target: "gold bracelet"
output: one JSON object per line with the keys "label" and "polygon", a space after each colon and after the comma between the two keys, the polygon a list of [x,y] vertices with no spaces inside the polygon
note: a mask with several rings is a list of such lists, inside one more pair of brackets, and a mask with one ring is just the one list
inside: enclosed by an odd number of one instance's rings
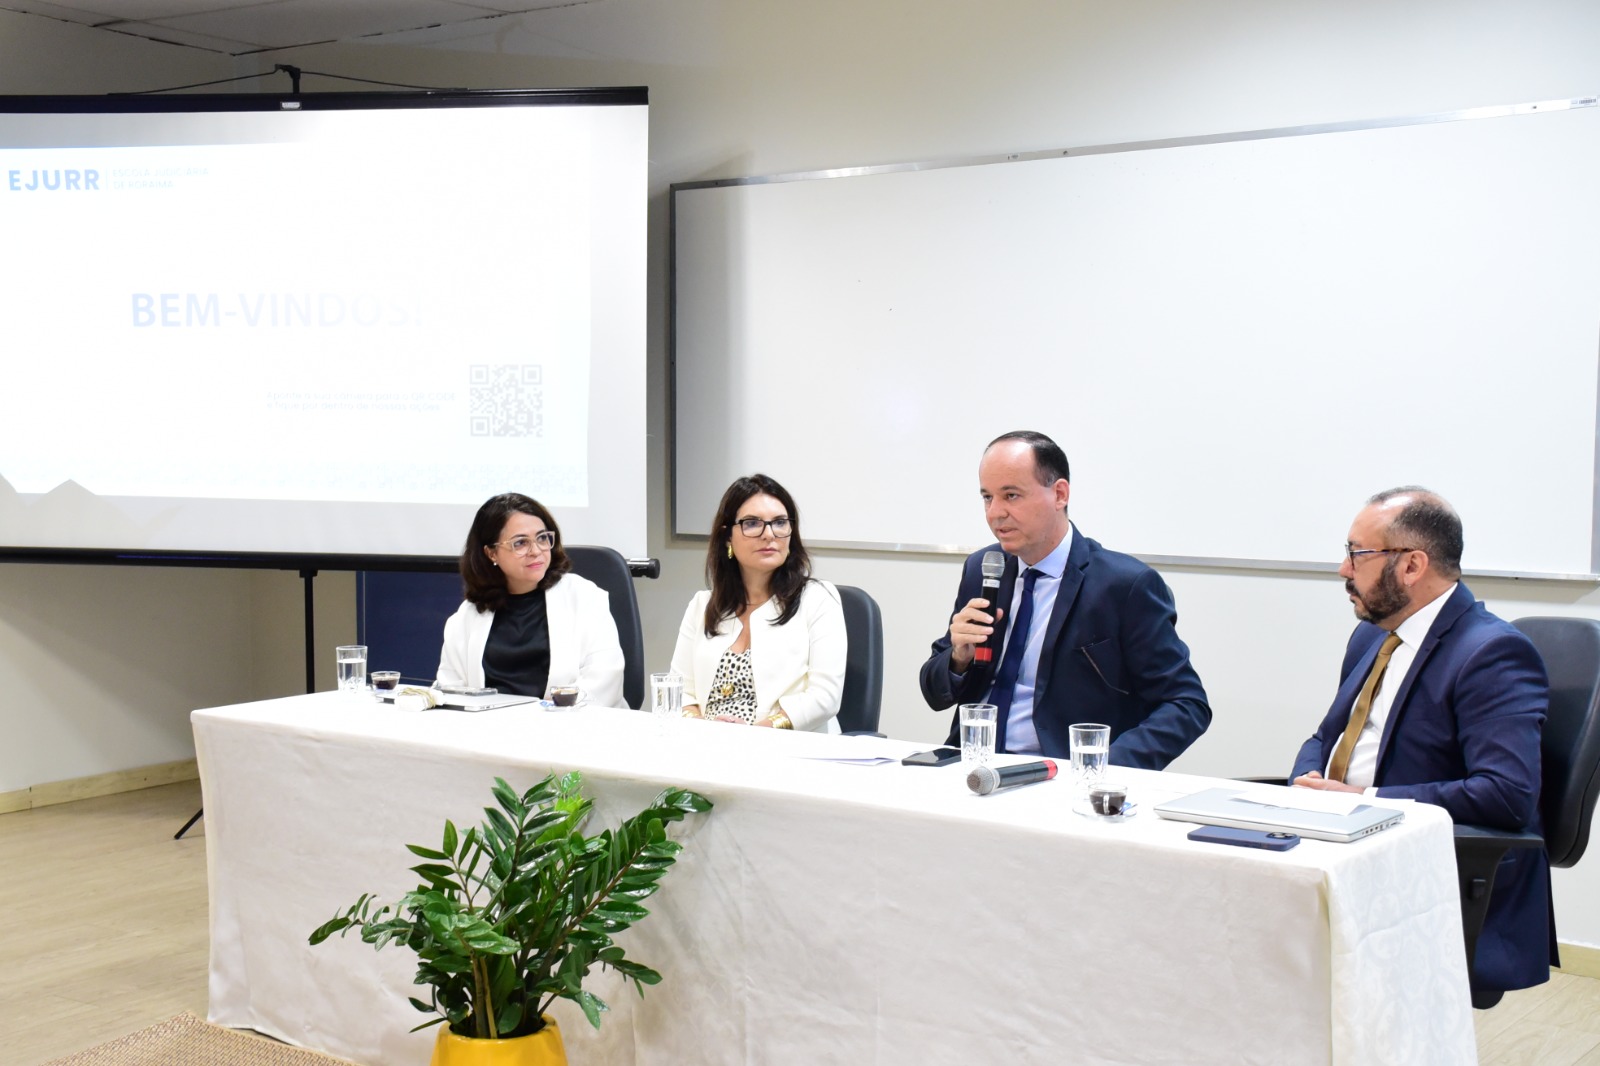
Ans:
{"label": "gold bracelet", "polygon": [[793,729],[793,724],[786,712],[780,708],[768,716],[773,728],[778,729]]}
{"label": "gold bracelet", "polygon": [[702,719],[705,717],[703,711],[697,707],[693,712],[685,710],[683,716],[687,718]]}

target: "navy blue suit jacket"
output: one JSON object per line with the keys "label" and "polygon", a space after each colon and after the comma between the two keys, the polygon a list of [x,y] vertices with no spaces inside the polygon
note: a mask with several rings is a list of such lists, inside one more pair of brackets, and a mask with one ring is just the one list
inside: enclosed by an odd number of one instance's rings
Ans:
{"label": "navy blue suit jacket", "polygon": [[[1079,531],[1073,541],[1047,630],[1036,678],[1034,722],[1043,755],[1062,758],[1069,756],[1069,725],[1098,722],[1110,726],[1112,764],[1161,770],[1206,730],[1212,716],[1203,687],[1189,660],[1189,650],[1176,633],[1175,601],[1159,574],[1133,557],[1104,549]],[[921,688],[927,702],[935,710],[984,699],[1000,662],[973,663],[961,677],[950,672],[951,646],[947,628],[921,669]],[[998,544],[968,556],[955,603],[956,612],[981,593],[981,559]],[[1018,559],[1007,554],[997,604],[1010,604],[1018,570]],[[989,643],[998,650],[1010,617],[1002,619]],[[956,743],[957,725],[953,719],[949,743]]]}
{"label": "navy blue suit jacket", "polygon": [[[1374,782],[1380,797],[1407,798],[1443,806],[1456,822],[1502,829],[1541,832],[1541,736],[1549,699],[1544,665],[1532,643],[1515,627],[1489,613],[1462,582],[1448,599],[1418,649],[1411,669],[1395,694],[1380,743]],[[1475,987],[1506,990],[1544,982],[1557,955],[1551,914],[1548,859],[1543,849],[1512,850],[1497,871],[1490,908],[1477,949],[1473,973]],[[1338,694],[1315,735],[1300,748],[1292,776],[1325,769],[1388,630],[1363,621],[1347,645]]]}

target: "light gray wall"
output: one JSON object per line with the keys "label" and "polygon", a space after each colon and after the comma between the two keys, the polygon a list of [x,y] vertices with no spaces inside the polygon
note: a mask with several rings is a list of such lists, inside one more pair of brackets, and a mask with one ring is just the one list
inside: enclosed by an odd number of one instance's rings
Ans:
{"label": "light gray wall", "polygon": [[[617,84],[648,84],[651,94],[649,445],[651,552],[663,560],[663,580],[640,585],[651,665],[665,665],[684,604],[701,583],[702,547],[667,534],[666,189],[669,182],[1325,122],[1586,95],[1600,90],[1600,7],[1587,0],[1414,0],[1404,5],[1380,0],[1151,0],[970,3],[953,0],[812,0],[603,0],[580,6],[361,44],[318,47],[261,59],[354,76],[474,88]],[[1217,570],[1169,570],[1185,635],[1216,709],[1216,722],[1178,768],[1225,775],[1282,771],[1328,704],[1351,617],[1340,587],[1330,578]],[[927,742],[942,737],[945,720],[922,707],[915,669],[948,618],[959,561],[940,557],[828,552],[816,559],[821,576],[868,588],[884,608],[887,647],[884,731]],[[180,81],[152,55],[117,52],[113,66],[77,78],[78,59],[107,49],[80,33],[26,31],[24,43],[57,51],[26,79],[0,61],[0,88],[10,92],[95,91]],[[1588,587],[1484,580],[1474,590],[1506,618],[1536,613],[1600,615],[1600,595]],[[1600,945],[1600,861],[1556,875],[1557,912],[1563,940]],[[299,624],[294,584],[268,595],[254,579],[247,586],[256,636],[274,635],[274,656],[291,660]],[[916,508],[918,487],[896,481],[892,456],[866,455],[837,476],[858,483],[862,507]],[[1425,382],[1373,381],[1372,404],[1351,414],[1351,433],[1378,434],[1411,403],[1426,402]],[[0,626],[0,683],[21,670],[29,653]],[[137,627],[135,577],[111,575],[89,583],[129,586],[116,621]],[[183,673],[183,708],[205,702],[203,675]],[[197,612],[215,609],[225,589],[179,592]],[[1220,499],[1191,521],[1228,523],[1228,500]],[[0,22],[0,60],[9,57],[18,16]],[[1474,432],[1492,431],[1493,410],[1465,414]],[[9,580],[0,567],[0,609],[11,614]],[[1328,558],[1334,559],[1346,529],[1328,529]],[[974,463],[948,475],[977,486]],[[83,602],[70,610],[83,620],[104,607]],[[1404,456],[1396,456],[1394,483],[1407,481]],[[307,77],[308,91],[346,87]],[[973,538],[982,536],[981,515],[973,499]],[[1308,389],[1326,367],[1301,374]]]}

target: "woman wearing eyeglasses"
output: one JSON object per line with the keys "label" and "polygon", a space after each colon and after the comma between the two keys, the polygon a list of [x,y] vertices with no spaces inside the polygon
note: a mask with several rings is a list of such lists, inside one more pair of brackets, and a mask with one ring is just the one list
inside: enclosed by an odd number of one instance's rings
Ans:
{"label": "woman wearing eyeglasses", "polygon": [[845,668],[847,639],[840,597],[833,585],[809,577],[809,559],[800,537],[798,509],[789,493],[772,478],[756,474],[736,480],[725,492],[714,520],[705,568],[709,589],[695,595],[685,612],[673,658],[672,668],[683,676],[685,715],[758,726],[836,732]]}
{"label": "woman wearing eyeglasses", "polygon": [[446,623],[438,679],[440,683],[494,688],[503,693],[548,697],[550,687],[577,685],[592,705],[622,707],[624,659],[606,592],[571,570],[554,518],[541,503],[515,492],[493,497],[481,506],[472,523],[460,562],[465,601]]}

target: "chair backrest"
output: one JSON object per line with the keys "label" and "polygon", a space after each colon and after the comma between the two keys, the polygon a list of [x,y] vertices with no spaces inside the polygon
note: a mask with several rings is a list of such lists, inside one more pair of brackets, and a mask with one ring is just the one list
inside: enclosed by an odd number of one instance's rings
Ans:
{"label": "chair backrest", "polygon": [[430,684],[436,675],[441,656],[442,633],[446,622],[462,603],[462,579],[457,572],[378,572],[356,573],[357,642],[369,646],[369,668],[399,670],[408,683]]}
{"label": "chair backrest", "polygon": [[567,545],[563,547],[571,562],[573,572],[593,582],[609,594],[611,613],[615,622],[625,662],[623,693],[624,699],[634,710],[641,707],[645,692],[645,656],[640,611],[631,573],[625,558],[613,548],[591,545]]}
{"label": "chair backrest", "polygon": [[838,722],[843,732],[877,732],[881,712],[883,669],[883,636],[881,612],[875,600],[861,588],[837,584],[843,607],[848,641],[847,663]]}
{"label": "chair backrest", "polygon": [[1584,618],[1556,617],[1528,617],[1512,623],[1530,638],[1544,661],[1550,685],[1550,703],[1542,741],[1542,810],[1547,851],[1552,865],[1564,868],[1575,864],[1586,850],[1600,782],[1600,621]]}

